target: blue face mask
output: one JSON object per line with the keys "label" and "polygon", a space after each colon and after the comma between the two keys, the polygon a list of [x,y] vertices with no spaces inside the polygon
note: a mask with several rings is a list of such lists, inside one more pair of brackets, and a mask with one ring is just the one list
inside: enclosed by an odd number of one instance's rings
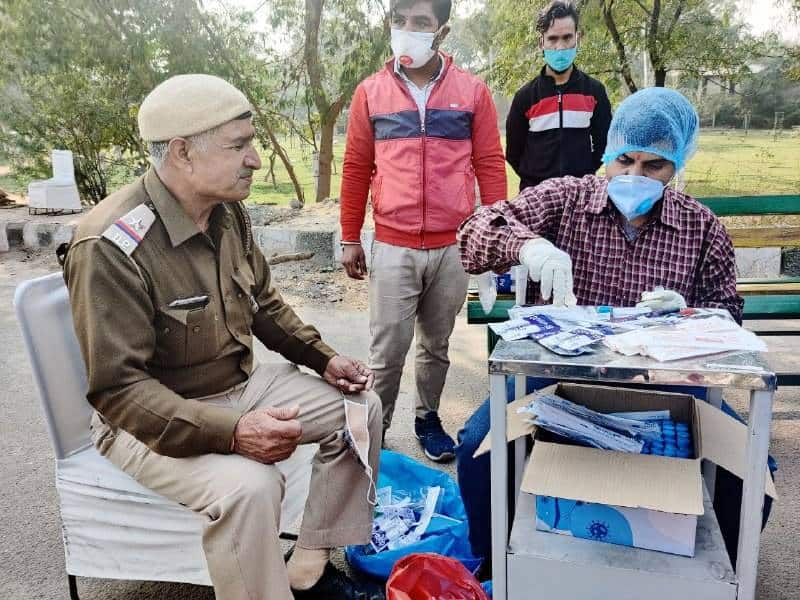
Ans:
{"label": "blue face mask", "polygon": [[544,49],[544,58],[546,63],[551,69],[557,73],[563,72],[570,68],[576,58],[577,52],[577,46],[567,49],[560,49],[556,50],[550,49]]}
{"label": "blue face mask", "polygon": [[666,186],[660,181],[648,177],[636,175],[619,175],[610,180],[608,187],[608,194],[614,204],[619,211],[629,222],[637,217],[647,214],[658,200],[663,196],[663,191]]}

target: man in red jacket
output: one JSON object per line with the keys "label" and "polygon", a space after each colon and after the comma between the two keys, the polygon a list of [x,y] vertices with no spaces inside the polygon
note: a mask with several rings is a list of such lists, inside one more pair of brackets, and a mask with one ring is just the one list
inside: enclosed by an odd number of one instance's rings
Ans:
{"label": "man in red jacket", "polygon": [[341,192],[342,262],[350,277],[362,280],[368,271],[360,237],[368,194],[371,198],[375,225],[370,282],[370,366],[376,375],[374,388],[382,400],[384,435],[391,423],[406,354],[416,331],[416,408],[415,433],[428,457],[436,462],[454,458],[454,441],[443,429],[437,412],[449,364],[448,346],[456,316],[465,299],[468,277],[460,262],[455,237],[456,228],[475,208],[475,182],[477,178],[483,205],[507,198],[507,183],[494,103],[486,84],[452,64],[452,58],[437,50],[448,31],[451,0],[393,0],[391,7],[391,41],[394,57],[377,73],[363,81],[356,89],[350,110]]}

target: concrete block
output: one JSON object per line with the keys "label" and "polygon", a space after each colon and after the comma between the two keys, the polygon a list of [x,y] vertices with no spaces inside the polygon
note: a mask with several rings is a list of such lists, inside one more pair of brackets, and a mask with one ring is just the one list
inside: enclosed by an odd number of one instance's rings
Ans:
{"label": "concrete block", "polygon": [[781,248],[735,248],[737,277],[742,278],[772,278],[780,276],[781,266]]}
{"label": "concrete block", "polygon": [[53,247],[56,248],[63,243],[67,243],[71,241],[74,234],[76,228],[76,224],[68,224],[64,225],[61,225],[56,231],[53,237]]}
{"label": "concrete block", "polygon": [[23,244],[23,230],[25,223],[24,221],[7,221],[9,222],[4,222],[6,237],[9,247],[20,246]]}
{"label": "concrete block", "polygon": [[786,276],[791,276],[800,277],[800,248],[787,248],[782,250],[782,274]]}
{"label": "concrete block", "polygon": [[53,246],[56,232],[63,226],[59,223],[45,223],[29,222],[24,225],[23,230],[23,246],[30,248],[40,248]]}
{"label": "concrete block", "polygon": [[319,266],[333,267],[334,241],[334,232],[330,231],[285,229],[269,227],[253,227],[254,238],[256,243],[268,259],[271,255],[301,252],[315,252],[311,262]]}
{"label": "concrete block", "polygon": [[310,231],[298,231],[296,239],[296,252],[314,252],[313,262],[322,266],[333,267],[334,245],[334,231]]}
{"label": "concrete block", "polygon": [[781,273],[781,248],[736,248],[736,277],[779,277]]}
{"label": "concrete block", "polygon": [[0,222],[0,252],[9,252],[9,246],[7,234],[7,222]]}
{"label": "concrete block", "polygon": [[255,242],[267,257],[276,254],[282,254],[295,252],[295,246],[296,232],[292,230],[260,226],[254,226],[252,229]]}

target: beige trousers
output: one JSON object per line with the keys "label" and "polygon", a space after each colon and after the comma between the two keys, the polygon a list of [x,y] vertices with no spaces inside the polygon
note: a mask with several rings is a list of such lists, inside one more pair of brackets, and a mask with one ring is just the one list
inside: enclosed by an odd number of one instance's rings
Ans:
{"label": "beige trousers", "polygon": [[463,268],[456,245],[430,250],[420,250],[391,245],[376,241],[372,244],[372,253],[369,295],[370,301],[370,366],[375,374],[375,390],[382,401],[384,430],[390,426],[398,394],[405,358],[416,332],[416,349],[415,370],[416,390],[415,415],[422,418],[429,411],[438,411],[441,396],[450,362],[448,356],[449,339],[454,327],[455,319],[465,300],[469,277]]}
{"label": "beige trousers", "polygon": [[[172,458],[156,454],[124,430],[113,431],[95,414],[92,424],[94,442],[100,453],[146,487],[203,515],[206,519],[203,535],[203,546],[216,597],[220,600],[291,600],[292,596],[279,541],[280,506],[284,490],[284,479],[278,468],[235,455],[210,454],[186,458]],[[342,394],[319,377],[302,373],[295,365],[258,366],[245,387],[201,400],[229,407],[242,413],[267,406],[279,407],[299,404],[301,408],[298,418],[302,425],[301,443],[320,443],[320,448],[313,461],[309,496],[306,503],[298,544],[308,548],[328,548],[365,543],[370,539],[373,510],[367,500],[369,481],[364,469],[343,441],[342,433],[346,427]],[[370,452],[369,459],[377,481],[381,434],[378,398],[370,391],[352,399],[369,403]]]}

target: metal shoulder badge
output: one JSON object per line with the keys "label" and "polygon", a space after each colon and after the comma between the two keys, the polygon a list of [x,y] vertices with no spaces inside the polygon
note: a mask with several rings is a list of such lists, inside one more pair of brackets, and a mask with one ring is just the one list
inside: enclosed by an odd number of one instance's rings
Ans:
{"label": "metal shoulder badge", "polygon": [[145,204],[141,204],[118,219],[103,232],[102,237],[107,239],[130,257],[142,240],[156,219],[155,213]]}

